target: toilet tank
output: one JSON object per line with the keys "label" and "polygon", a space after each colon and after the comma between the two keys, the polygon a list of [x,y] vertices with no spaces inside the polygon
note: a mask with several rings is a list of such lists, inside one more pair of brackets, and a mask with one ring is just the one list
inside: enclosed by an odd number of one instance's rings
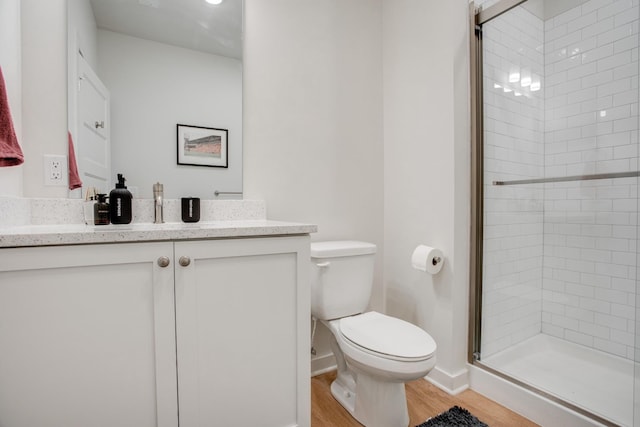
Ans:
{"label": "toilet tank", "polygon": [[364,312],[368,305],[372,291],[376,246],[371,243],[355,241],[330,241],[311,243],[311,312],[314,317],[321,320],[335,319],[357,314]]}

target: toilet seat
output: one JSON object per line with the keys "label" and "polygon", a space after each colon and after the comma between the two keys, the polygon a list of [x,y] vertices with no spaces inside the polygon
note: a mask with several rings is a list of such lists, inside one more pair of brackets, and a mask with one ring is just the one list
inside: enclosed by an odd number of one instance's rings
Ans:
{"label": "toilet seat", "polygon": [[430,335],[420,328],[403,320],[372,311],[354,316],[340,319],[339,328],[341,336],[353,346],[366,353],[386,359],[398,361],[413,362],[423,361],[431,358],[436,350],[436,343]]}

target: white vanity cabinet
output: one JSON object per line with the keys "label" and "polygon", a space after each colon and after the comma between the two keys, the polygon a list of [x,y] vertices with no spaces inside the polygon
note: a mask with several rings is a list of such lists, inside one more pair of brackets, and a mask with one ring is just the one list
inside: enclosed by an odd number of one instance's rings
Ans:
{"label": "white vanity cabinet", "polygon": [[308,242],[307,234],[279,237],[17,248],[0,248],[0,425],[9,427],[128,426],[134,427],[249,426],[310,426]]}
{"label": "white vanity cabinet", "polygon": [[128,244],[0,249],[0,425],[10,427],[128,426],[133,427],[176,425],[164,420],[177,420],[175,382],[175,340],[169,339],[174,319],[173,270],[159,266],[157,260],[164,256],[173,257],[173,245],[169,243]]}
{"label": "white vanity cabinet", "polygon": [[308,284],[309,268],[309,237],[280,238],[182,242],[175,244],[176,264],[189,264],[185,267],[176,267],[176,329],[178,356],[178,376],[180,427],[213,426],[259,426],[263,427],[310,426],[310,348],[309,339],[310,297]]}

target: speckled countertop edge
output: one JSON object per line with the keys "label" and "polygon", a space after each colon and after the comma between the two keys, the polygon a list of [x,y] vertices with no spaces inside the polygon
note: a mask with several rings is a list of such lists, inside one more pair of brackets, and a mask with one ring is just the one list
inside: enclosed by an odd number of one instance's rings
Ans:
{"label": "speckled countertop edge", "polygon": [[80,224],[42,225],[31,225],[0,228],[0,248],[84,244],[182,240],[269,236],[303,234],[313,233],[317,231],[317,225],[267,220],[238,220],[236,221],[214,221],[189,224],[183,223],[166,223],[162,224],[144,223],[137,223],[125,225],[91,226]]}

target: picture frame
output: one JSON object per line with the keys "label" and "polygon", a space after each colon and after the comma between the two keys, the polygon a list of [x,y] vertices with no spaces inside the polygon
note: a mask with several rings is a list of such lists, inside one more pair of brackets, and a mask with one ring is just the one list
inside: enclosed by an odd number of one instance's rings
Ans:
{"label": "picture frame", "polygon": [[177,164],[184,165],[228,168],[228,130],[224,129],[181,124],[177,124]]}

